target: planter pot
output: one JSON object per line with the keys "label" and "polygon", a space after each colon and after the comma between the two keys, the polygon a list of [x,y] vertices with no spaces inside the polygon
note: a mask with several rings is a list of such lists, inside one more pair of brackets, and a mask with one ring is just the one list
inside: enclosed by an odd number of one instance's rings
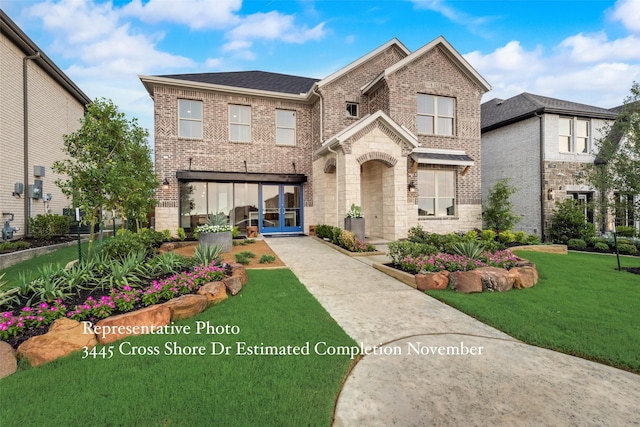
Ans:
{"label": "planter pot", "polygon": [[364,242],[365,236],[365,218],[345,218],[345,230],[348,230],[354,233],[357,239]]}
{"label": "planter pot", "polygon": [[222,252],[231,252],[232,248],[232,231],[227,232],[209,233],[205,232],[199,234],[199,239],[198,237],[199,244],[204,245],[212,246],[213,245],[218,246],[222,246]]}

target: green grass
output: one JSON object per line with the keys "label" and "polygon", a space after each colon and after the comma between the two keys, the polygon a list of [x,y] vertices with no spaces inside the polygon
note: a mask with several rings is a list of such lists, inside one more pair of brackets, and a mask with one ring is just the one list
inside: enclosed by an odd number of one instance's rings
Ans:
{"label": "green grass", "polygon": [[[8,268],[0,270],[0,274],[6,273],[4,280],[10,283],[15,283],[18,281],[20,272],[25,271],[31,271],[35,272],[37,269],[45,264],[58,264],[63,267],[69,262],[78,259],[78,249],[77,244],[71,246],[59,249],[48,254],[38,256],[33,258],[8,267]],[[85,257],[87,251],[88,243],[81,243],[83,257]],[[94,242],[94,249],[97,244]]]}
{"label": "green grass", "polygon": [[[640,373],[640,281],[640,276],[624,271],[618,271],[615,256],[580,253],[561,255],[522,251],[517,254],[536,263],[540,276],[538,284],[532,288],[501,293],[462,294],[451,291],[428,291],[428,294],[524,342],[574,355],[634,372]],[[640,267],[640,258],[621,257],[622,267]]]}
{"label": "green grass", "polygon": [[[18,373],[0,380],[0,426],[82,425],[189,426],[209,425],[224,426],[271,426],[330,425],[335,398],[352,360],[347,356],[322,356],[313,354],[314,343],[325,341],[334,346],[351,346],[355,344],[288,269],[272,270],[248,270],[249,282],[241,293],[193,318],[174,323],[193,326],[191,334],[137,336],[114,343],[114,356],[108,360],[88,358],[83,360],[79,353],[36,368],[21,367]],[[253,345],[302,345],[311,342],[311,354],[307,356],[244,356],[235,354],[237,341]],[[196,321],[209,321],[215,325],[238,325],[239,335],[195,335]],[[204,345],[208,353],[203,356],[163,356],[165,343],[172,341],[184,346]],[[161,354],[154,356],[124,356],[117,351],[121,342],[144,347],[158,347]],[[231,355],[210,355],[212,341],[232,346]]]}

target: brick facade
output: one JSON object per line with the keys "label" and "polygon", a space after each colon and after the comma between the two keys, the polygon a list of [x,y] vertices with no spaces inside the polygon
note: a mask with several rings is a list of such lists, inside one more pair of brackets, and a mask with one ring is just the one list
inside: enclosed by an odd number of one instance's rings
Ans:
{"label": "brick facade", "polygon": [[[0,79],[2,86],[0,93],[0,150],[2,154],[2,167],[0,167],[0,211],[14,214],[14,220],[10,225],[21,229],[13,237],[23,236],[25,232],[25,203],[27,203],[30,216],[47,213],[62,214],[62,209],[72,205],[55,184],[55,180],[62,177],[54,173],[51,167],[54,161],[64,159],[63,148],[63,135],[76,131],[80,126],[80,120],[84,114],[84,105],[90,101],[85,95],[78,92],[72,93],[42,68],[42,58],[27,60],[28,116],[28,181],[24,182],[23,59],[27,54],[17,45],[15,40],[9,37],[3,32],[0,36]],[[33,184],[35,179],[41,179],[43,183],[43,195],[51,194],[51,202],[45,202],[42,198],[28,200],[28,186]],[[24,192],[20,197],[12,195],[15,183],[24,183]],[[41,177],[34,176],[34,166],[44,166],[45,175]],[[2,25],[15,26],[3,15]],[[24,43],[35,46],[30,40],[24,39]],[[8,217],[2,217],[1,227]]]}

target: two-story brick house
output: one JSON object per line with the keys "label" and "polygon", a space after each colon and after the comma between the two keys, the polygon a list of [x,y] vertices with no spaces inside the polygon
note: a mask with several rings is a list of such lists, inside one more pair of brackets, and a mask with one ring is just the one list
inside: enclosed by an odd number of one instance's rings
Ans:
{"label": "two-story brick house", "polygon": [[63,178],[51,169],[54,161],[64,159],[63,136],[79,129],[81,125],[80,120],[84,115],[86,105],[92,101],[4,12],[0,9],[0,157],[2,161],[0,167],[0,227],[13,216],[13,220],[9,225],[20,229],[12,235],[15,239],[29,233],[27,218],[46,213],[62,214],[64,208],[72,204],[55,184],[56,179]]}
{"label": "two-story brick house", "polygon": [[224,212],[237,227],[258,226],[261,233],[304,233],[310,224],[331,224],[343,227],[342,219],[352,203],[363,206],[367,236],[395,239],[405,236],[409,227],[421,224],[429,231],[444,232],[469,229],[481,226],[480,153],[480,99],[491,87],[442,36],[412,53],[395,38],[321,80],[259,71],[149,76],[139,76],[155,103],[155,147],[157,176],[165,184],[157,190],[156,229],[191,228],[202,222],[208,212]]}
{"label": "two-story brick house", "polygon": [[608,109],[526,93],[505,100],[493,99],[482,104],[482,189],[484,198],[500,178],[510,178],[510,183],[519,189],[511,197],[515,213],[522,217],[514,229],[547,238],[555,204],[569,197],[575,199],[584,206],[585,215],[592,222],[597,221],[589,205],[598,195],[595,189],[584,183],[581,177],[584,165],[595,161],[594,144],[601,137],[606,124],[616,118],[616,112]]}

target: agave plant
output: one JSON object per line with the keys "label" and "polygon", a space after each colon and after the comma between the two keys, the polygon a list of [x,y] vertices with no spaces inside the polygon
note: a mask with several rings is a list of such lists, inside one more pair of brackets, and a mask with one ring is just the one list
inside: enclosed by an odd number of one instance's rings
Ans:
{"label": "agave plant", "polygon": [[194,258],[197,265],[209,265],[215,260],[217,265],[221,262],[220,255],[222,253],[223,247],[218,245],[199,245],[194,252]]}
{"label": "agave plant", "polygon": [[5,273],[0,276],[0,307],[5,306],[9,307],[15,303],[20,302],[17,295],[19,291],[18,287],[9,288],[7,281],[3,280]]}
{"label": "agave plant", "polygon": [[451,244],[451,248],[458,254],[472,259],[479,259],[485,249],[483,243],[476,241],[459,241]]}

